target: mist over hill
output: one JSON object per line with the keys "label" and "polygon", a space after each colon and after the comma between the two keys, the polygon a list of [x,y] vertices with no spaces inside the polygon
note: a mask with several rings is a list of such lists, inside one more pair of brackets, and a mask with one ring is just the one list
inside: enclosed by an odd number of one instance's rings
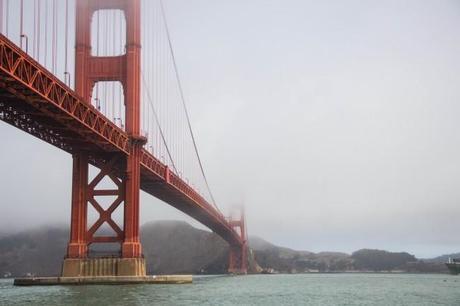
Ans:
{"label": "mist over hill", "polygon": [[224,273],[227,267],[228,254],[228,247],[226,242],[218,236],[211,232],[194,228],[186,222],[178,221],[158,221],[144,224],[141,229],[141,239],[143,246],[144,252],[148,265],[147,269],[151,273],[161,274],[188,273]]}
{"label": "mist over hill", "polygon": [[316,253],[305,251],[298,251],[287,248],[279,247],[257,237],[250,237],[250,245],[254,252],[255,259],[260,266],[264,268],[271,268],[277,271],[285,273],[326,272],[401,272],[424,273],[449,273],[442,260],[421,260],[412,255],[405,252],[390,252],[382,250],[362,249],[349,254],[338,252],[322,252]]}
{"label": "mist over hill", "polygon": [[460,253],[451,253],[453,254],[448,254],[439,256],[434,258],[429,259],[425,259],[426,262],[439,263],[444,263],[448,261],[450,257],[451,258],[460,258]]}
{"label": "mist over hill", "polygon": [[[444,263],[450,255],[429,259],[420,260],[405,252],[395,253],[379,250],[362,249],[350,254],[335,252],[324,252],[316,253],[305,251],[299,251],[277,246],[258,237],[250,237],[249,242],[252,254],[258,264],[251,264],[251,272],[271,269],[283,273],[328,272],[422,272],[447,273]],[[208,231],[197,229],[185,222],[179,221],[158,221],[145,224],[141,227],[141,238],[149,274],[176,274],[181,273],[204,274],[226,274],[228,258],[228,246],[220,237]],[[59,275],[69,236],[69,230],[62,227],[48,227],[30,230],[14,234],[6,234],[0,235],[0,277],[8,272],[15,276],[30,274],[44,276]]]}

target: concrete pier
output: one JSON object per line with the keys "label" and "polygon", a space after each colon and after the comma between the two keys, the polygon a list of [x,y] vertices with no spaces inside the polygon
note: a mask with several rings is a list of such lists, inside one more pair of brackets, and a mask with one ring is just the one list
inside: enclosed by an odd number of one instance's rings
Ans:
{"label": "concrete pier", "polygon": [[38,277],[18,278],[14,280],[14,286],[40,286],[63,285],[114,285],[137,284],[188,284],[192,283],[193,279],[192,275],[160,275],[156,276],[108,276],[86,277]]}
{"label": "concrete pier", "polygon": [[183,284],[192,283],[193,279],[191,275],[146,275],[146,267],[144,258],[96,258],[72,259],[66,258],[63,263],[61,277],[36,277],[18,278],[14,280],[14,285],[19,286],[38,286],[61,285],[111,285],[134,284]]}
{"label": "concrete pier", "polygon": [[66,258],[63,263],[62,270],[62,277],[92,277],[121,276],[129,276],[142,277],[146,276],[146,264],[144,258],[92,258],[78,259]]}

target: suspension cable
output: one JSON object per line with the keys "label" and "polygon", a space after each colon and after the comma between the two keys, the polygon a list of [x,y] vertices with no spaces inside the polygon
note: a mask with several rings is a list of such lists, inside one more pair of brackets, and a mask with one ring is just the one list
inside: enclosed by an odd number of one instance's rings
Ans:
{"label": "suspension cable", "polygon": [[44,17],[45,21],[44,34],[44,66],[48,68],[47,66],[48,52],[48,34],[49,30],[48,23],[48,15],[49,7],[48,2],[49,1],[45,0],[45,12]]}
{"label": "suspension cable", "polygon": [[5,7],[6,12],[5,23],[6,36],[8,36],[9,32],[9,1],[11,0],[6,0]]}
{"label": "suspension cable", "polygon": [[38,0],[38,4],[37,13],[38,14],[37,19],[37,59],[40,63],[40,51],[41,43],[40,39],[41,27],[41,0]]}
{"label": "suspension cable", "polygon": [[20,38],[20,47],[22,50],[23,46],[24,28],[24,0],[20,0],[20,28],[19,32]]}
{"label": "suspension cable", "polygon": [[[70,87],[70,75],[68,69],[68,54],[69,26],[69,0],[66,0],[65,5],[65,55],[64,66],[65,64],[64,71],[65,69],[64,74],[65,83]],[[67,76],[68,78],[68,84],[67,81]]]}
{"label": "suspension cable", "polygon": [[0,0],[0,33],[3,34],[3,25],[4,19],[3,4],[3,0]]}
{"label": "suspension cable", "polygon": [[34,27],[33,28],[33,52],[32,50],[33,57],[37,59],[36,57],[37,47],[37,30],[38,26],[37,21],[37,8],[38,10],[37,0],[34,0],[33,5],[33,23]]}
{"label": "suspension cable", "polygon": [[163,130],[160,125],[158,115],[154,108],[152,100],[144,75],[143,70],[142,73],[142,79],[150,106],[151,104],[153,115],[154,113],[155,120],[159,129],[160,134],[165,146],[168,155],[171,161],[174,170],[177,175],[179,173],[178,172],[173,159],[164,135]]}
{"label": "suspension cable", "polygon": [[52,68],[53,74],[56,74],[57,64],[57,13],[57,0],[53,0],[52,6],[52,15],[53,13],[52,20]]}
{"label": "suspension cable", "polygon": [[160,0],[161,13],[163,20],[169,47],[171,54],[174,68],[179,90],[182,103],[185,113],[189,130],[190,132],[194,148],[199,164],[203,177],[209,193],[212,201],[215,208],[220,212],[217,206],[209,185],[208,183],[197,147],[190,120],[188,112],[185,101],[185,99],[181,83],[179,76],[178,69],[176,62],[171,40],[165,12],[163,2],[164,1]]}

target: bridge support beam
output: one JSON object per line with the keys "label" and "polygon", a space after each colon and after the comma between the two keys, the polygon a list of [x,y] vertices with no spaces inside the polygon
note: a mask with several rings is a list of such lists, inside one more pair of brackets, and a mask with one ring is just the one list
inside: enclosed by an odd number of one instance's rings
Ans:
{"label": "bridge support beam", "polygon": [[230,246],[229,260],[228,273],[235,274],[247,274],[248,268],[248,251],[247,244],[245,241],[242,245],[234,246]]}
{"label": "bridge support beam", "polygon": [[71,223],[70,234],[70,240],[68,245],[67,256],[69,258],[86,258],[88,246],[87,239],[87,196],[88,174],[88,156],[83,153],[78,153],[73,155],[73,168],[72,191]]}
{"label": "bridge support beam", "polygon": [[142,256],[142,249],[140,241],[139,227],[140,181],[140,150],[147,139],[140,137],[132,139],[131,153],[127,159],[126,188],[125,208],[124,215],[124,240],[122,244],[122,258],[136,258]]}

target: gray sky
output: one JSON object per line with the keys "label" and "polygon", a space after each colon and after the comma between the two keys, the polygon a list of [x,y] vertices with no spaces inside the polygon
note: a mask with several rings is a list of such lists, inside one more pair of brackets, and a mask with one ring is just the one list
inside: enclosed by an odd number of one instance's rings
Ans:
{"label": "gray sky", "polygon": [[[257,235],[279,245],[313,251],[327,250],[348,252],[365,247],[408,251],[422,258],[460,250],[458,217],[460,213],[460,105],[459,101],[460,63],[460,2],[452,0],[372,1],[239,0],[234,1],[195,0],[168,0],[166,11],[184,88],[197,140],[211,187],[224,213],[234,204],[245,203],[249,235]],[[0,123],[2,142],[0,153],[1,231],[18,230],[44,224],[70,223],[71,156],[5,124]],[[191,219],[149,196],[142,195],[142,222],[160,219]]]}

